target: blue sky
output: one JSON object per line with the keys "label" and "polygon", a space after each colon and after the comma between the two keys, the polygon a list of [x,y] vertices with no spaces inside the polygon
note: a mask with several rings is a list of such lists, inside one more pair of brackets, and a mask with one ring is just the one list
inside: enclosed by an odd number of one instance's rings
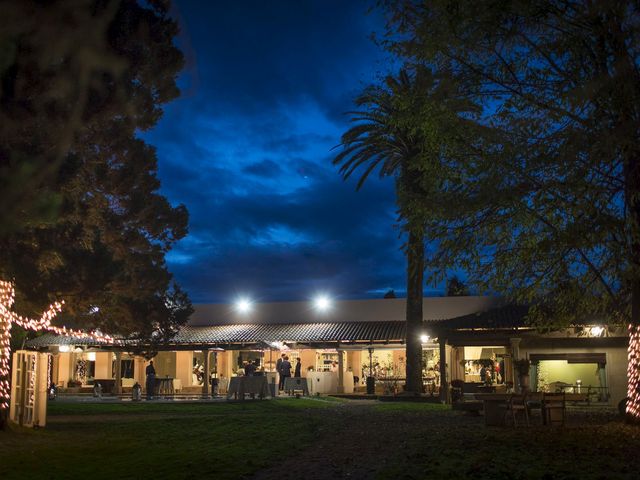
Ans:
{"label": "blue sky", "polygon": [[188,62],[180,81],[182,96],[167,106],[163,118],[155,129],[143,137],[157,147],[162,191],[173,204],[184,203],[190,212],[189,234],[167,257],[169,267],[195,303],[229,302],[243,294],[257,301],[305,300],[322,291],[337,299],[381,297],[389,288],[404,294],[405,270],[393,191],[393,182],[372,177],[358,193],[354,181],[344,182],[330,163],[341,135],[349,126],[347,112],[353,108],[353,100],[364,86],[375,82],[394,67],[387,55],[369,37],[382,31],[383,21],[378,13],[367,14],[371,1],[174,1],[174,10],[182,29],[180,43]]}

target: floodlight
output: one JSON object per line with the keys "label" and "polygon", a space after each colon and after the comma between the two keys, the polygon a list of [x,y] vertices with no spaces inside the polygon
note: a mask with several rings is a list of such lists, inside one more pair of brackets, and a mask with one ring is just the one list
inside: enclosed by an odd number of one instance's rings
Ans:
{"label": "floodlight", "polygon": [[236,303],[236,308],[240,313],[245,314],[251,311],[252,306],[251,302],[248,299],[244,298],[240,298]]}
{"label": "floodlight", "polygon": [[321,295],[314,299],[314,307],[319,311],[323,312],[327,311],[331,307],[331,303],[330,299],[326,296],[325,295]]}
{"label": "floodlight", "polygon": [[421,343],[428,343],[430,338],[429,335],[424,334],[420,336]]}

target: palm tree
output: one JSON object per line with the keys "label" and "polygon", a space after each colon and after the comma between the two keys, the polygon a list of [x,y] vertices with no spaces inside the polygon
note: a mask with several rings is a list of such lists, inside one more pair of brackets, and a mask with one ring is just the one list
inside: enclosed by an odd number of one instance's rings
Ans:
{"label": "palm tree", "polygon": [[356,105],[362,109],[349,113],[355,125],[342,135],[340,144],[343,148],[333,161],[334,165],[340,165],[340,173],[345,180],[357,171],[364,169],[356,185],[359,190],[370,174],[378,168],[380,177],[395,176],[400,215],[405,221],[405,228],[409,234],[406,246],[407,266],[407,300],[406,313],[407,331],[406,392],[422,393],[422,349],[420,339],[423,317],[422,309],[424,258],[424,225],[419,218],[414,218],[404,204],[403,198],[423,195],[419,174],[413,168],[421,158],[423,140],[418,129],[413,126],[412,102],[427,79],[417,75],[411,76],[405,69],[396,77],[391,76],[386,79],[386,87],[374,86],[367,88],[361,96],[356,99]]}
{"label": "palm tree", "polygon": [[406,391],[418,394],[422,392],[422,349],[421,340],[423,316],[423,287],[425,258],[424,254],[426,215],[432,215],[431,205],[435,204],[447,174],[444,160],[455,155],[453,145],[460,142],[474,107],[458,96],[454,84],[442,77],[436,78],[428,68],[416,67],[412,72],[402,69],[397,77],[386,77],[385,86],[370,86],[355,100],[359,110],[350,113],[353,125],[341,138],[342,151],[332,160],[345,180],[357,172],[361,172],[357,185],[358,190],[373,171],[379,170],[379,177],[394,177],[398,207],[408,238],[404,248],[407,259],[406,352]]}

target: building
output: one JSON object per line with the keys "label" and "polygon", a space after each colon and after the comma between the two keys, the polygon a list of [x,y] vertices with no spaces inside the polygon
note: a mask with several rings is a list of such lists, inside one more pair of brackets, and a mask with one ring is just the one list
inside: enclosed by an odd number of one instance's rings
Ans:
{"label": "building", "polygon": [[[336,301],[325,309],[318,309],[306,301],[256,304],[242,311],[229,304],[197,305],[189,323],[169,342],[157,347],[157,355],[153,358],[158,377],[171,379],[176,392],[210,394],[205,380],[210,375],[223,390],[230,377],[243,373],[246,362],[251,360],[275,382],[275,363],[284,352],[293,365],[300,359],[303,376],[311,379],[313,390],[320,393],[349,393],[364,389],[366,376],[375,376],[379,393],[395,393],[401,389],[405,370],[405,299]],[[432,297],[423,299],[424,325],[422,334],[425,388],[435,394],[441,382],[447,386],[453,380],[463,381],[469,391],[484,383],[494,382],[500,388],[518,380],[513,367],[513,359],[527,358],[531,361],[530,378],[532,389],[564,389],[588,393],[590,399],[614,405],[626,395],[627,331],[584,325],[542,335],[525,324],[526,308],[504,305],[497,298],[469,296],[465,297]],[[149,347],[120,339],[111,345],[48,334],[30,341],[27,347],[52,353],[51,379],[62,388],[88,388],[99,381],[105,391],[130,388],[135,382],[144,385],[145,368],[148,362],[144,355]]]}

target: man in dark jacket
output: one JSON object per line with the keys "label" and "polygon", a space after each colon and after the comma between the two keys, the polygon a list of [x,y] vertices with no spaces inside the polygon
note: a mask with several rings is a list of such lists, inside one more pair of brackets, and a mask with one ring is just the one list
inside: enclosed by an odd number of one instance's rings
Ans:
{"label": "man in dark jacket", "polygon": [[289,361],[288,356],[285,356],[282,362],[281,366],[281,370],[282,388],[284,388],[284,386],[286,379],[287,378],[291,377],[291,369],[292,367],[290,362]]}
{"label": "man in dark jacket", "polygon": [[282,369],[282,365],[284,361],[286,354],[283,353],[276,363],[276,370],[279,376],[279,390],[282,390],[284,386],[284,380],[281,369]]}
{"label": "man in dark jacket", "polygon": [[256,366],[253,362],[252,360],[248,360],[248,361],[245,367],[245,376],[254,376],[254,375],[256,371]]}
{"label": "man in dark jacket", "polygon": [[155,381],[156,373],[152,360],[146,368],[146,390],[147,400],[151,400],[153,398],[153,394],[155,389]]}
{"label": "man in dark jacket", "polygon": [[299,357],[298,356],[296,363],[294,375],[294,377],[299,378],[301,377],[301,361]]}

